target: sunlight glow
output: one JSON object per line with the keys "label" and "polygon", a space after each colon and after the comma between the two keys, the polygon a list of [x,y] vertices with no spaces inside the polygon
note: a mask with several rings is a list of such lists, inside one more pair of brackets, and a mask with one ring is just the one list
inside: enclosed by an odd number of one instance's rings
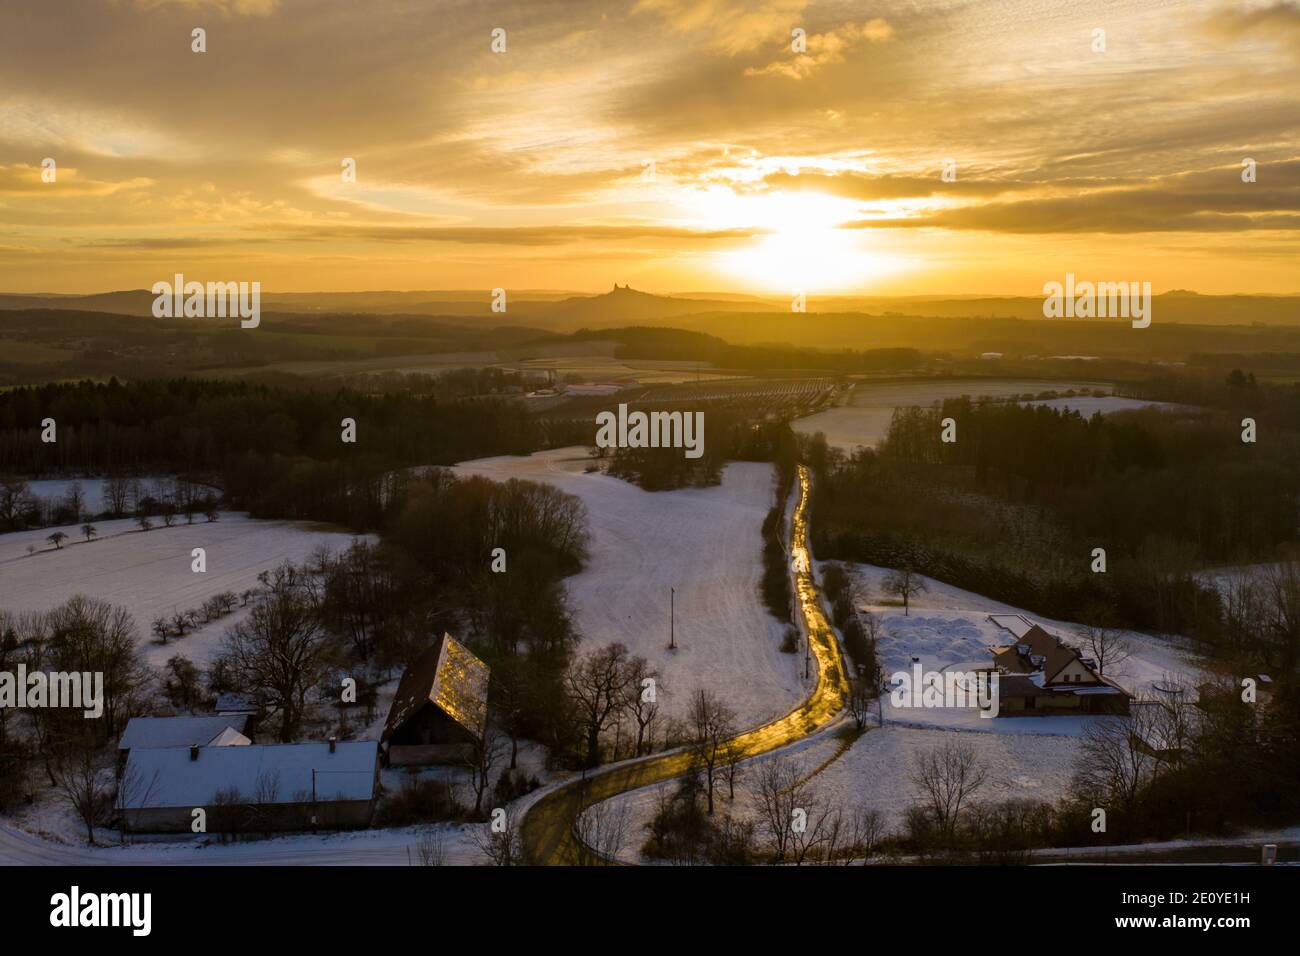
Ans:
{"label": "sunlight glow", "polygon": [[868,238],[855,230],[841,228],[843,224],[861,217],[854,201],[809,191],[738,194],[725,185],[690,191],[689,199],[683,201],[700,225],[707,228],[752,228],[763,232],[741,248],[717,254],[718,270],[744,280],[750,286],[785,291],[829,291],[850,288],[903,268],[903,260],[868,248]]}

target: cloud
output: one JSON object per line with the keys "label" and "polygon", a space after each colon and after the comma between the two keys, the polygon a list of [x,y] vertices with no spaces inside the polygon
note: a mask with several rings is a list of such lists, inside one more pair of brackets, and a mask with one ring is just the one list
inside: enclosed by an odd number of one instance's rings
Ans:
{"label": "cloud", "polygon": [[145,12],[173,7],[178,7],[204,11],[213,11],[227,17],[233,16],[248,17],[266,17],[278,12],[281,0],[132,0],[131,5]]}
{"label": "cloud", "polygon": [[154,180],[144,177],[114,182],[94,180],[81,176],[79,170],[73,167],[55,167],[55,182],[49,183],[42,181],[42,166],[18,163],[9,165],[0,165],[0,195],[23,196],[39,195],[41,199],[52,199],[112,195],[122,191],[146,188],[154,184]]}
{"label": "cloud", "polygon": [[848,228],[934,228],[1028,234],[1284,231],[1300,230],[1300,191],[1300,158],[1260,165],[1258,182],[1243,183],[1239,166],[1221,167],[1163,178],[1138,187],[1078,191],[1073,194],[945,208],[913,216],[866,219],[849,224]]}
{"label": "cloud", "polygon": [[894,30],[887,21],[877,18],[858,24],[846,24],[834,30],[806,36],[806,51],[795,55],[791,58],[774,60],[763,67],[750,67],[745,70],[745,76],[782,76],[796,80],[805,79],[826,65],[843,62],[847,52],[862,42],[876,43],[891,40],[894,36]]}
{"label": "cloud", "polygon": [[1246,39],[1273,42],[1281,41],[1300,54],[1300,5],[1292,0],[1280,0],[1282,2],[1261,4],[1253,7],[1242,4],[1216,11],[1207,18],[1206,25],[1211,32],[1223,37],[1234,40]]}
{"label": "cloud", "polygon": [[679,227],[651,225],[553,225],[518,227],[500,227],[322,223],[318,224],[267,224],[266,228],[287,236],[311,240],[341,239],[374,240],[390,242],[441,242],[485,245],[541,246],[575,242],[638,239],[702,241],[713,241],[751,238],[760,232],[753,229],[730,229],[698,230]]}
{"label": "cloud", "polygon": [[937,163],[932,175],[924,176],[893,174],[835,173],[801,172],[797,175],[786,172],[773,173],[764,178],[763,185],[771,189],[817,192],[865,201],[931,197],[936,195],[955,196],[993,196],[1016,191],[1042,187],[1042,183],[1006,179],[980,178],[964,171],[957,181],[946,183],[941,180],[940,169]]}
{"label": "cloud", "polygon": [[635,8],[638,12],[652,12],[660,15],[674,33],[694,36],[705,46],[733,55],[790,38],[790,29],[799,26],[799,17],[807,5],[807,0],[639,0]]}

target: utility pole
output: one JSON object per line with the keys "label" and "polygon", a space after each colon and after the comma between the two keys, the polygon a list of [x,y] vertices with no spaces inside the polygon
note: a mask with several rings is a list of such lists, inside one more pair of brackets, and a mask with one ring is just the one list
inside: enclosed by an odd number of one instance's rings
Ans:
{"label": "utility pole", "polygon": [[675,588],[670,588],[670,649],[676,649],[675,642]]}

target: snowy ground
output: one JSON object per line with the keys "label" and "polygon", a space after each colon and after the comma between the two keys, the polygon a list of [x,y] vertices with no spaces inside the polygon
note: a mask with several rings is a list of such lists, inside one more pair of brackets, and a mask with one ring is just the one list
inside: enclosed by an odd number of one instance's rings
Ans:
{"label": "snowy ground", "polygon": [[[898,829],[909,806],[918,801],[910,772],[918,755],[956,739],[973,748],[989,776],[979,800],[1027,798],[1055,801],[1066,794],[1085,727],[1102,718],[1063,716],[982,718],[974,708],[895,708],[886,696],[882,700],[883,728],[870,730],[847,747],[839,733],[850,724],[847,719],[781,754],[794,758],[822,804],[850,809],[858,805],[881,812],[889,829]],[[912,670],[914,655],[925,670],[967,669],[989,663],[989,648],[1010,643],[1013,637],[988,619],[989,614],[1021,614],[1068,641],[1081,638],[1081,626],[1053,620],[927,578],[927,591],[914,598],[907,617],[900,607],[882,605],[882,581],[888,569],[865,565],[846,565],[862,596],[861,609],[876,614],[883,626],[878,648],[883,674]],[[1110,675],[1133,693],[1146,696],[1152,683],[1172,674],[1194,681],[1200,671],[1193,657],[1168,640],[1129,632],[1134,655]],[[622,860],[635,863],[648,833],[645,828],[657,808],[661,787],[649,787],[614,798],[612,811],[626,813],[629,824]],[[754,810],[743,782],[734,806],[724,798],[721,805],[743,815]],[[741,779],[755,780],[758,760],[745,765]]]}
{"label": "snowy ground", "polygon": [[[761,523],[773,500],[773,468],[765,463],[732,463],[726,467],[721,486],[650,493],[605,474],[582,472],[591,463],[584,448],[566,448],[523,457],[502,457],[460,464],[456,471],[501,480],[515,478],[545,481],[581,498],[589,510],[592,553],[584,571],[566,581],[577,624],[586,648],[618,639],[659,668],[665,714],[680,714],[690,694],[698,687],[711,687],[736,710],[738,723],[748,727],[784,714],[804,696],[800,658],[779,652],[782,629],[763,606],[757,589],[762,570]],[[676,651],[669,650],[669,588],[676,588]]]}
{"label": "snowy ground", "polygon": [[[954,739],[950,732],[888,724],[882,729],[870,729],[846,750],[839,734],[831,730],[781,752],[782,757],[794,760],[813,797],[809,808],[838,807],[848,811],[858,807],[879,811],[888,832],[900,831],[907,809],[920,800],[910,775],[917,756]],[[974,749],[980,764],[988,773],[988,780],[977,799],[993,801],[1018,798],[1052,801],[1066,794],[1078,747],[1074,739],[1028,734],[967,734],[960,739]],[[677,787],[674,781],[621,795],[608,803],[613,814],[624,812],[628,821],[626,842],[619,858],[626,862],[642,862],[640,850],[649,833],[646,827],[659,805],[661,791]],[[734,802],[727,798],[724,782],[717,805],[723,811],[753,818],[757,809],[749,788],[757,782],[759,764],[774,757],[767,756],[743,765]],[[841,731],[849,725],[842,720],[837,726]]]}
{"label": "snowy ground", "polygon": [[[76,479],[55,479],[35,480],[27,482],[29,493],[47,502],[56,502],[64,499],[73,485],[79,485],[83,496],[83,509],[86,513],[95,514],[108,510],[109,506],[104,497],[104,490],[107,484],[106,480],[94,478],[78,478]],[[151,479],[143,479],[147,488]]]}
{"label": "snowy ground", "polygon": [[793,427],[802,434],[824,433],[829,445],[849,451],[858,446],[873,447],[885,438],[895,408],[913,406],[927,407],[938,401],[965,396],[973,398],[1004,398],[1012,395],[1037,394],[1050,390],[1057,392],[1107,390],[1111,387],[1103,383],[1055,382],[1038,380],[999,379],[972,379],[968,380],[924,380],[897,382],[859,382],[848,394],[844,404],[795,421]]}
{"label": "snowy ground", "polygon": [[[848,565],[863,598],[860,607],[881,619],[882,631],[877,650],[885,678],[898,671],[910,672],[916,656],[924,671],[965,670],[990,664],[989,648],[1013,643],[1012,635],[988,619],[989,614],[1020,614],[1081,649],[1084,629],[1075,623],[1052,620],[928,578],[926,591],[914,599],[907,617],[900,607],[884,606],[882,582],[889,569],[868,565]],[[1096,718],[1064,716],[982,718],[974,708],[894,708],[887,698],[884,705],[885,721],[924,727],[934,726],[987,733],[1077,736]],[[1195,658],[1172,640],[1134,632],[1125,632],[1132,649],[1132,657],[1107,670],[1107,675],[1138,697],[1150,696],[1151,685],[1173,676],[1190,685],[1199,681],[1202,670]]]}
{"label": "snowy ground", "polygon": [[[435,833],[445,855],[443,865],[478,865],[486,862],[474,839],[475,830],[486,824],[438,823],[433,825],[320,834],[289,835],[267,839],[251,839],[232,844],[180,842],[87,846],[83,832],[79,845],[55,844],[33,832],[0,823],[0,865],[384,865],[390,866],[421,865],[419,845],[422,832]],[[102,841],[115,840],[115,835],[106,831],[98,837]]]}
{"label": "snowy ground", "polygon": [[[168,642],[165,646],[155,643],[148,630],[154,617],[199,607],[205,599],[229,589],[238,593],[257,584],[257,573],[287,561],[301,562],[322,544],[335,551],[349,546],[354,536],[321,526],[284,521],[263,521],[224,511],[217,522],[178,523],[168,529],[158,518],[152,531],[141,532],[131,519],[95,522],[99,536],[87,543],[77,525],[0,535],[0,607],[16,612],[49,610],[76,594],[84,594],[126,607],[134,615],[146,661],[159,666],[175,653],[205,663],[219,646],[221,636],[242,611]],[[206,549],[207,572],[197,573],[191,569],[193,547]],[[62,530],[69,538],[57,551],[46,540],[51,533]],[[29,545],[39,550],[29,555]]]}
{"label": "snowy ground", "polygon": [[1077,396],[1031,402],[1027,404],[1042,405],[1056,409],[1071,409],[1087,419],[1098,412],[1104,415],[1116,412],[1147,408],[1156,408],[1167,411],[1194,411],[1194,406],[1143,400],[1108,395],[1103,397],[1085,396]]}

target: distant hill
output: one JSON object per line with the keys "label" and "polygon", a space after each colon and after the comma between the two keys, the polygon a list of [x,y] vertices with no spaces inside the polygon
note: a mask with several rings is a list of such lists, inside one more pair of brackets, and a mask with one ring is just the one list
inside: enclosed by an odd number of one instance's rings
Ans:
{"label": "distant hill", "polygon": [[616,284],[610,292],[595,296],[574,296],[555,303],[545,314],[553,321],[560,320],[570,325],[583,326],[628,325],[665,320],[687,315],[709,312],[768,310],[772,304],[756,300],[704,299],[682,298],[649,294]]}
{"label": "distant hill", "polygon": [[[507,312],[493,313],[490,290],[410,291],[380,291],[329,293],[263,293],[262,311],[304,315],[363,314],[428,318],[447,324],[480,327],[486,317],[494,327],[513,326],[568,332],[581,329],[670,324],[723,336],[730,341],[754,340],[752,322],[719,320],[721,316],[763,316],[758,324],[779,335],[792,316],[788,297],[761,298],[718,293],[716,297],[656,295],[616,284],[612,290],[598,296],[529,290],[508,290]],[[859,327],[863,317],[1044,320],[1041,296],[810,296],[798,323],[804,327],[842,327],[828,317],[853,315]],[[1152,296],[1155,324],[1300,326],[1300,295],[1201,295],[1183,289]],[[151,318],[153,293],[142,289],[84,295],[0,294],[0,311],[38,309],[106,312]]]}

